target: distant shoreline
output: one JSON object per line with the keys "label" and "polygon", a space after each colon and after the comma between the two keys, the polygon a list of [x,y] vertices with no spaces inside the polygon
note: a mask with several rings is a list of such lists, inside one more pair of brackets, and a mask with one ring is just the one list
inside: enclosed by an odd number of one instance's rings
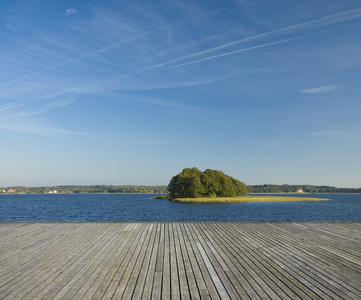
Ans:
{"label": "distant shoreline", "polygon": [[[54,193],[65,194],[69,193],[96,194],[116,193],[117,194],[134,194],[132,193],[141,194],[167,194],[168,190],[166,185],[156,185],[152,186],[146,185],[60,185],[56,186],[42,186],[36,187],[16,186],[0,187],[0,194],[50,194]],[[264,185],[247,185],[249,195],[254,194],[301,194],[361,194],[361,188],[339,188],[328,186],[296,185],[276,185],[266,184]]]}
{"label": "distant shoreline", "polygon": [[10,187],[0,188],[0,194],[163,194],[167,192],[166,186],[124,185],[90,185],[86,186],[78,185],[64,185],[60,186],[48,186],[34,187],[16,186]]}
{"label": "distant shoreline", "polygon": [[135,194],[144,195],[155,195],[164,194],[162,193],[146,193],[138,192],[130,193],[132,192],[127,193],[115,192],[68,192],[48,193],[47,192],[41,193],[28,193],[16,192],[14,193],[0,193],[0,195],[83,195],[81,194],[85,195],[89,194],[89,195],[93,194],[104,195],[137,195]]}

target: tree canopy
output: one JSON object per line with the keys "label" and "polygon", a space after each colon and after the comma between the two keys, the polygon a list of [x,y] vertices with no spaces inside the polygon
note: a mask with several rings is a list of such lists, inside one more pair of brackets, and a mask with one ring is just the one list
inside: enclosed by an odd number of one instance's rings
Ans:
{"label": "tree canopy", "polygon": [[183,171],[172,178],[168,186],[168,191],[171,198],[188,198],[211,197],[233,197],[239,195],[246,195],[248,191],[247,187],[244,183],[225,174],[221,171],[208,169],[203,172],[194,167],[195,168],[185,168]]}

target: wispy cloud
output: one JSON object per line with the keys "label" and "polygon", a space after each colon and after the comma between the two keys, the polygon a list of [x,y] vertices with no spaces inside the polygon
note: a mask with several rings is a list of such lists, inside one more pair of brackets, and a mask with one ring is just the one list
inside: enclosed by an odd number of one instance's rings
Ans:
{"label": "wispy cloud", "polygon": [[48,137],[53,138],[65,138],[71,136],[86,136],[91,135],[88,133],[54,128],[43,124],[32,124],[32,122],[22,121],[18,120],[12,121],[8,121],[0,120],[0,129],[19,132],[36,135]]}
{"label": "wispy cloud", "polygon": [[[188,55],[177,58],[165,63],[159,65],[159,67],[171,64],[175,62],[194,57],[217,51],[237,45],[242,43],[249,42],[261,39],[272,38],[281,35],[290,34],[315,28],[338,23],[357,18],[361,17],[361,8],[358,8],[334,14],[324,17],[305,22],[262,33],[254,35],[244,38],[235,40],[206,50],[200,51],[195,52]],[[180,64],[176,66],[182,66],[186,64],[190,64],[198,62],[205,60],[227,55],[238,52],[233,51],[222,54],[212,56],[203,59],[195,60],[184,64]],[[258,48],[262,46],[262,45],[256,47]],[[242,52],[242,49],[238,51]],[[265,46],[268,44],[264,44]]]}
{"label": "wispy cloud", "polygon": [[[89,135],[88,133],[70,130],[55,128],[37,120],[37,118],[33,118],[33,116],[47,114],[49,110],[51,110],[66,106],[73,103],[75,99],[75,95],[67,95],[65,96],[58,92],[58,96],[63,95],[59,98],[54,95],[47,95],[47,97],[40,98],[18,103],[11,105],[3,105],[0,109],[0,129],[48,137],[55,138],[64,138],[72,136]],[[48,100],[48,101],[40,104],[36,103],[36,105],[30,106],[34,103],[41,100]]]}
{"label": "wispy cloud", "polygon": [[143,96],[137,95],[132,95],[123,93],[105,92],[99,92],[98,95],[115,98],[119,100],[137,102],[147,104],[160,106],[184,110],[194,111],[203,113],[221,115],[225,115],[225,114],[192,106],[158,97]]}
{"label": "wispy cloud", "polygon": [[183,21],[178,22],[159,27],[152,30],[143,32],[124,39],[112,44],[111,44],[96,51],[90,52],[81,56],[70,59],[65,61],[40,70],[20,77],[4,82],[0,82],[0,86],[2,86],[29,78],[60,67],[76,62],[80,60],[88,58],[103,53],[120,46],[124,43],[149,35],[153,33],[168,29],[169,28],[185,22]]}
{"label": "wispy cloud", "polygon": [[[119,79],[124,79],[141,71],[135,71],[84,85],[49,93],[26,99],[13,102],[6,104],[0,105],[0,113],[8,110],[7,114],[0,115],[0,119],[16,116],[23,116],[44,113],[51,108],[65,106],[75,101],[76,95],[98,95],[120,99],[162,106],[171,108],[198,111],[204,113],[220,114],[217,112],[201,109],[195,107],[164,99],[144,96],[136,96],[123,93],[120,91],[139,91],[169,88],[193,86],[204,84],[208,84],[217,81],[235,77],[245,76],[246,74],[231,75],[223,76],[218,76],[210,78],[205,78],[197,80],[191,79],[187,81],[179,81],[165,83],[163,82],[159,83],[151,82],[149,85],[146,79],[143,86],[141,82],[137,82],[136,86],[132,87],[125,85],[123,89],[119,85]],[[41,107],[33,111],[19,111],[19,108],[41,103],[45,102]],[[59,96],[66,96],[65,100],[57,100]],[[10,112],[15,111],[15,114]]]}
{"label": "wispy cloud", "polygon": [[[340,22],[360,17],[361,15],[361,8],[357,8],[310,21],[286,27],[271,31],[232,41],[206,50],[194,52],[185,56],[183,55],[161,63],[156,63],[137,72],[142,72],[154,69],[159,69],[166,66],[173,69],[179,67],[189,65],[222,57],[247,51],[250,51],[287,42],[306,37],[302,36],[264,43],[254,46],[246,47],[232,51],[228,51],[219,54],[211,55],[211,53],[217,51],[243,43],[263,39],[276,37],[277,35],[294,33],[298,31]],[[2,86],[29,78],[75,62],[101,54],[120,46],[126,42],[134,40],[159,31],[169,29],[184,22],[184,20],[139,33],[107,46],[100,49],[50,66],[17,78],[0,83],[0,86]],[[77,10],[73,8],[66,9],[66,14],[73,14],[77,13]],[[190,61],[186,61],[191,58],[206,55],[208,56]],[[185,61],[183,64],[179,62]],[[179,64],[172,65],[177,62]],[[195,49],[193,47],[189,49]]]}
{"label": "wispy cloud", "polygon": [[287,42],[303,38],[306,36],[301,36],[299,37],[291,38],[269,43],[267,43],[251,47],[239,49],[237,50],[224,53],[212,56],[207,57],[202,59],[196,60],[189,62],[169,67],[169,69],[181,67],[187,65],[198,63],[204,61],[227,56],[239,53],[253,50],[270,46]]}
{"label": "wispy cloud", "polygon": [[338,85],[327,85],[329,86],[324,86],[313,88],[302,89],[301,92],[307,94],[318,94],[331,92],[337,89],[338,87]]}
{"label": "wispy cloud", "polygon": [[43,114],[47,113],[49,110],[53,109],[67,106],[73,103],[75,99],[75,95],[70,95],[72,96],[61,97],[63,98],[59,100],[53,98],[51,102],[47,102],[40,105],[36,106],[36,108],[24,110],[19,110],[17,106],[16,109],[12,112],[8,112],[5,114],[0,114],[0,120],[3,119],[17,118],[26,117],[34,115]]}
{"label": "wispy cloud", "polygon": [[68,93],[76,91],[77,89],[81,89],[84,87],[79,87],[75,88],[72,88],[59,91],[42,95],[35,97],[27,99],[17,101],[2,105],[0,105],[0,112],[5,111],[16,108],[26,105],[38,102],[43,101],[54,98],[54,97]]}
{"label": "wispy cloud", "polygon": [[65,13],[67,16],[77,14],[78,13],[77,9],[72,8],[68,8],[65,12]]}
{"label": "wispy cloud", "polygon": [[15,27],[10,24],[6,23],[5,26],[6,30],[14,32],[18,32],[19,30]]}

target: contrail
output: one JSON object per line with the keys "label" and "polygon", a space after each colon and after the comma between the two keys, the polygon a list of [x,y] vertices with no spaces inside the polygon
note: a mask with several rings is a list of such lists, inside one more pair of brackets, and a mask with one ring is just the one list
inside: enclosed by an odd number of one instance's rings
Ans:
{"label": "contrail", "polygon": [[[90,88],[92,88],[92,89],[101,83],[102,81],[97,81],[95,82],[75,87],[66,89],[59,91],[46,94],[38,96],[23,100],[21,100],[14,102],[6,104],[0,105],[0,112],[15,108],[45,100],[49,98],[55,97],[66,93],[75,92],[81,92],[82,90],[86,90]],[[125,78],[133,74],[135,74],[143,70],[138,70],[140,71],[134,71],[126,73],[113,77],[103,80],[103,82],[105,81],[117,79],[121,78]]]}
{"label": "contrail", "polygon": [[[244,42],[260,38],[267,37],[274,34],[290,31],[293,31],[300,28],[307,29],[313,28],[341,22],[361,17],[361,8],[354,9],[334,14],[325,17],[290,26],[256,35],[231,42],[206,50],[195,53],[172,60],[165,63],[159,64],[148,69],[160,68],[160,67],[171,64],[178,61],[197,56],[225,48]],[[185,22],[184,20],[149,31],[139,34],[127,39],[118,42],[96,51],[84,55],[52,66],[18,78],[12,79],[12,80],[0,83],[1,86],[25,79],[73,62],[105,52],[125,42],[171,27]],[[170,68],[172,68],[183,65],[190,64],[191,63],[185,63]],[[212,56],[211,59],[219,56]],[[198,60],[193,63],[197,62],[203,60]],[[259,49],[259,46],[255,47]],[[220,56],[226,55],[221,54]],[[202,59],[207,60],[208,58]]]}
{"label": "contrail", "polygon": [[[28,99],[22,100],[8,104],[0,105],[0,112],[19,107],[36,102],[43,101],[43,100],[70,92],[78,91],[85,88],[94,87],[94,84],[87,84],[84,85],[55,92],[35,97]],[[307,36],[302,36],[294,38],[288,39],[275,42],[264,44],[252,47],[242,49],[217,55],[194,61],[170,67],[168,69],[176,68],[182,66],[196,63],[207,60],[213,59],[219,57],[235,54],[241,52],[249,51],[255,49],[265,47],[290,41],[302,38]],[[127,77],[138,72],[145,71],[153,68],[145,68],[145,69],[134,71],[110,78],[110,79],[114,79],[118,78]]]}
{"label": "contrail", "polygon": [[99,50],[84,55],[64,62],[60,63],[44,69],[38,71],[9,81],[0,83],[0,87],[7,84],[25,79],[42,73],[68,64],[76,61],[102,53],[108,51],[108,50],[116,47],[121,44],[138,38],[152,33],[166,29],[166,28],[174,26],[179,24],[185,22],[184,20],[175,23],[164,26],[161,27],[147,32],[142,33],[121,41],[117,42]]}
{"label": "contrail", "polygon": [[32,103],[44,100],[50,98],[48,97],[53,97],[64,94],[64,93],[71,92],[73,91],[81,88],[85,86],[80,87],[72,88],[56,92],[50,93],[43,95],[24,100],[19,101],[7,104],[1,105],[0,108],[0,112],[3,111],[18,107]]}
{"label": "contrail", "polygon": [[313,20],[282,28],[248,37],[234,41],[209,49],[191,54],[178,58],[172,60],[158,65],[152,68],[157,68],[161,67],[189,58],[201,55],[233,46],[237,44],[271,36],[276,34],[283,33],[289,33],[294,32],[299,30],[303,30],[315,28],[332,24],[338,23],[349,20],[361,17],[361,8],[358,8],[334,14],[328,16]]}
{"label": "contrail", "polygon": [[217,55],[208,57],[201,59],[185,63],[176,65],[174,66],[168,67],[168,69],[171,69],[187,65],[193,64],[204,61],[226,56],[242,52],[244,52],[256,49],[270,46],[283,43],[294,40],[300,39],[305,37],[309,35],[304,35],[306,36],[303,36],[292,38],[274,42],[264,44],[256,46],[245,48]]}

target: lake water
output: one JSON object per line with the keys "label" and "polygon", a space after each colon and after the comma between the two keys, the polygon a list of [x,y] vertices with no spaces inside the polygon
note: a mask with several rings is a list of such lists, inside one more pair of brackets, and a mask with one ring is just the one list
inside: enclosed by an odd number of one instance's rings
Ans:
{"label": "lake water", "polygon": [[330,194],[296,195],[300,197],[309,197],[330,198],[330,201],[265,202],[241,203],[176,203],[166,200],[151,199],[153,195],[136,194],[31,194],[15,195],[0,195],[0,222],[361,222],[361,194]]}

